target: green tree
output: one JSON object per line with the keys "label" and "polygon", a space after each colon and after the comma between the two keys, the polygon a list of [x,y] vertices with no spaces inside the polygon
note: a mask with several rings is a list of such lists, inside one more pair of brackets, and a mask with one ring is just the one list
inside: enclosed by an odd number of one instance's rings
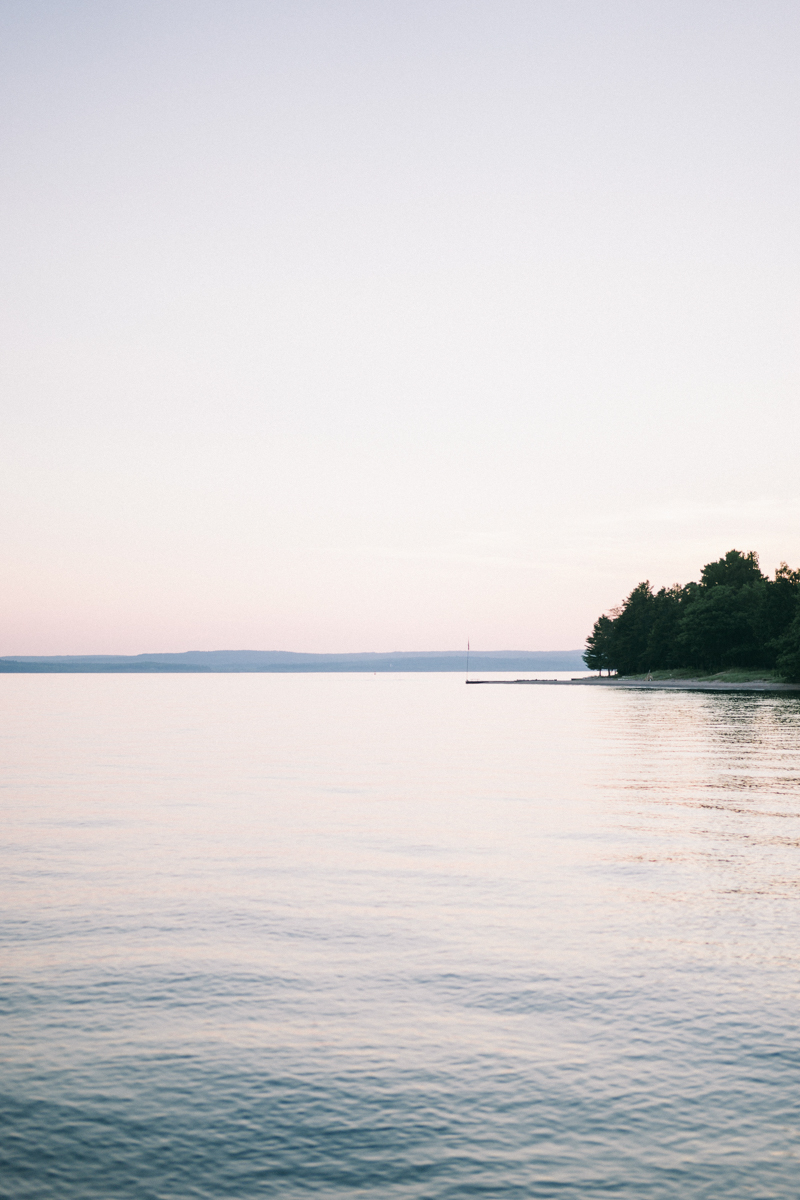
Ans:
{"label": "green tree", "polygon": [[647,660],[647,649],[655,614],[655,599],[649,581],[644,581],[634,588],[623,604],[620,612],[613,623],[610,650],[611,663],[622,675],[639,673],[649,669],[651,665]]}
{"label": "green tree", "polygon": [[800,573],[781,562],[772,581],[762,574],[757,553],[733,550],[702,568],[701,581],[661,589],[654,594],[648,580],[638,584],[620,607],[596,621],[583,658],[591,670],[615,669],[622,675],[639,673],[651,669],[672,669],[683,666],[715,671],[729,667],[776,667],[790,677],[800,679]]}
{"label": "green tree", "polygon": [[730,667],[767,666],[770,655],[765,646],[769,639],[767,616],[768,612],[767,579],[760,571],[758,554],[754,551],[745,554],[732,548],[722,558],[703,566],[700,585],[689,598],[681,619],[677,640],[680,654],[685,665],[710,670],[718,670]]}
{"label": "green tree", "polygon": [[787,634],[797,612],[800,599],[800,571],[794,571],[783,561],[776,570],[774,580],[768,582],[766,589],[766,599],[762,615],[761,639],[764,647],[762,662],[764,666],[777,666],[777,657],[781,652],[782,640]]}
{"label": "green tree", "polygon": [[592,632],[587,639],[583,660],[590,670],[598,670],[601,674],[604,669],[610,674],[613,665],[612,660],[612,650],[613,618],[603,614],[595,623]]}
{"label": "green tree", "polygon": [[654,596],[653,617],[645,653],[648,665],[647,669],[669,669],[682,666],[678,642],[678,634],[687,596],[686,591],[681,585],[676,584],[669,588],[662,588]]}
{"label": "green tree", "polygon": [[685,665],[710,670],[718,670],[737,666],[746,667],[763,665],[763,643],[759,635],[765,598],[765,582],[737,588],[722,584],[700,589],[688,606],[681,620],[678,640]]}
{"label": "green tree", "polygon": [[759,555],[754,551],[744,554],[733,548],[722,558],[704,566],[701,573],[701,586],[706,588],[716,586],[726,586],[736,589],[765,580],[759,568]]}
{"label": "green tree", "polygon": [[800,682],[800,600],[797,606],[796,615],[784,634],[778,641],[776,646],[777,656],[776,665],[778,669],[789,681]]}

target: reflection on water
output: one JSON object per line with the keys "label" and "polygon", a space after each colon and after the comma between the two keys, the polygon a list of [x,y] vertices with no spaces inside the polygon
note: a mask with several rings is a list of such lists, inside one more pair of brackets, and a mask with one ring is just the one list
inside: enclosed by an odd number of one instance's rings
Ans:
{"label": "reflection on water", "polygon": [[76,1200],[332,1196],[395,1197],[796,1197],[798,1165],[797,893],[800,828],[800,700],[789,696],[621,691],[586,688],[465,688],[458,675],[137,676],[0,677],[4,774],[0,894],[4,910],[2,1195]]}

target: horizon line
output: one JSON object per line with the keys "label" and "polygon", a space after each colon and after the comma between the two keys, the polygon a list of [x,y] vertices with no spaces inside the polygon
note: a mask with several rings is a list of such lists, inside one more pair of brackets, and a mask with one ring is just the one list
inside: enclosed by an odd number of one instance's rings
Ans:
{"label": "horizon line", "polygon": [[[318,658],[390,657],[467,656],[467,648],[459,650],[419,650],[353,651],[309,651],[230,649],[170,651],[155,651],[131,653],[87,652],[75,654],[54,653],[44,654],[7,653],[0,655],[0,661],[19,661],[81,659],[141,659],[161,657],[210,656],[228,655],[235,656],[254,656]],[[560,655],[582,653],[584,647],[550,650],[506,649],[478,650],[473,647],[468,651],[472,655],[508,655],[512,656],[543,655]]]}

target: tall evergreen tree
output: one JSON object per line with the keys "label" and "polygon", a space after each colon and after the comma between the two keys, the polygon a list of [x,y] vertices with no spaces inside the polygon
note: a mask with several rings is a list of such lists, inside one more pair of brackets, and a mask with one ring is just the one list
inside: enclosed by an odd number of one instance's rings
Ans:
{"label": "tall evergreen tree", "polygon": [[619,615],[614,622],[611,640],[611,654],[614,665],[620,674],[632,674],[648,670],[651,664],[647,660],[647,649],[655,615],[655,600],[649,581],[644,581],[634,588],[623,604]]}
{"label": "tall evergreen tree", "polygon": [[653,606],[653,618],[648,639],[645,655],[648,662],[648,669],[668,669],[681,666],[678,638],[680,623],[684,608],[684,589],[677,583],[670,588],[662,588],[655,594]]}
{"label": "tall evergreen tree", "polygon": [[798,604],[797,614],[783,635],[778,641],[776,646],[777,654],[776,666],[789,681],[800,682],[800,604]]}
{"label": "tall evergreen tree", "polygon": [[701,587],[726,586],[736,589],[765,579],[759,568],[759,555],[754,551],[745,554],[733,548],[722,558],[704,566],[701,573]]}
{"label": "tall evergreen tree", "polygon": [[611,640],[613,628],[613,618],[607,615],[603,615],[596,621],[592,632],[587,639],[586,648],[582,659],[590,670],[596,670],[601,673],[605,669],[610,674],[613,665]]}
{"label": "tall evergreen tree", "polygon": [[783,561],[776,570],[774,579],[766,584],[766,597],[762,613],[762,625],[760,631],[760,637],[764,647],[763,665],[776,666],[778,656],[781,652],[782,641],[792,624],[800,603],[800,571],[794,571]]}

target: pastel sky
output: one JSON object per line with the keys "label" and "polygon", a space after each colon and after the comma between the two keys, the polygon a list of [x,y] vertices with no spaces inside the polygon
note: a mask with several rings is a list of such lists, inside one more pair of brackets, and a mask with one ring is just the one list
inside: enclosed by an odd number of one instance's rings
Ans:
{"label": "pastel sky", "polygon": [[656,586],[697,577],[702,564],[732,548],[759,550],[763,568],[800,564],[798,352],[800,165],[800,5],[782,0],[273,0],[0,0],[2,326],[2,655],[235,648],[335,651],[479,648],[558,649],[581,646],[594,620],[646,577]]}

